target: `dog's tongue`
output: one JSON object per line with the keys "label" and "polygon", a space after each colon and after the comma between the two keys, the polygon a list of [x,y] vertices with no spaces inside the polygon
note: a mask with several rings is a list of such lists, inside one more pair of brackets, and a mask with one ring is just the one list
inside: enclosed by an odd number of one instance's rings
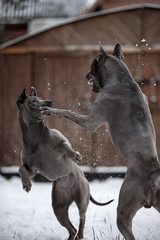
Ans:
{"label": "dog's tongue", "polygon": [[88,85],[93,84],[93,80],[91,78],[90,81],[89,79],[87,83],[90,84]]}

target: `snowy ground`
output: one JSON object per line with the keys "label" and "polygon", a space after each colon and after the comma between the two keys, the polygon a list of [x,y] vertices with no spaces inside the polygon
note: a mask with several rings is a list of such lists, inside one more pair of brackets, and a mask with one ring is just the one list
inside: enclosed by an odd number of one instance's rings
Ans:
{"label": "snowy ground", "polygon": [[[33,182],[32,189],[28,194],[22,190],[20,179],[18,177],[14,177],[9,180],[7,180],[0,175],[0,240],[22,239],[23,240],[63,240],[67,239],[68,235],[67,231],[59,223],[56,219],[52,211],[51,204],[51,189],[52,183],[41,183]],[[91,192],[94,198],[102,202],[111,199],[115,199],[115,201],[108,206],[102,207],[97,206],[90,203],[87,212],[87,217],[84,234],[84,240],[121,240],[123,239],[118,230],[116,224],[116,210],[119,190],[122,183],[122,179],[110,179],[103,182],[94,181],[90,183]],[[137,240],[160,240],[160,214],[153,209],[144,209],[139,210],[133,221],[133,229],[136,239]],[[72,204],[70,208],[70,217],[73,224],[77,227],[78,225],[78,211],[76,205]],[[95,233],[95,239],[93,233]]]}

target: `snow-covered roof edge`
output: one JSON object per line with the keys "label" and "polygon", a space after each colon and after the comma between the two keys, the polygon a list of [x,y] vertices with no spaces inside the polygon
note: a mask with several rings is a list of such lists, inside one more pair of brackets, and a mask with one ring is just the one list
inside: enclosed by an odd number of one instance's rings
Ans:
{"label": "snow-covered roof edge", "polygon": [[64,20],[64,22],[59,23],[55,25],[54,23],[53,27],[51,24],[49,27],[45,27],[32,33],[27,33],[29,34],[24,35],[12,40],[0,45],[0,50],[11,46],[23,41],[27,39],[35,36],[49,30],[66,25],[72,23],[95,17],[118,12],[127,11],[136,9],[151,8],[156,9],[160,9],[160,4],[135,4],[137,5],[132,5],[120,7],[114,8],[108,10],[104,10],[83,15],[78,17],[72,18],[70,18],[66,20]]}

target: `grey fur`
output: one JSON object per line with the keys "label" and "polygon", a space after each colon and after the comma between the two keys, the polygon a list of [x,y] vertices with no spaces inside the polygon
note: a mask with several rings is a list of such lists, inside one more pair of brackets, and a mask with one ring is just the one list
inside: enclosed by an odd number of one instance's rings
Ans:
{"label": "grey fur", "polygon": [[[90,195],[90,191],[88,182],[83,173],[76,163],[73,162],[73,166],[72,171],[68,176],[61,178],[60,178],[53,182],[52,195],[52,205],[53,209],[58,221],[59,221],[61,225],[67,229],[69,233],[69,237],[68,240],[72,240],[77,239],[75,240],[83,239],[83,234],[85,222],[87,208],[90,200],[95,204],[101,206],[107,205],[113,201],[112,199],[111,201],[104,203],[100,203],[94,200],[92,196]],[[75,228],[72,224],[69,219],[68,211],[69,207],[73,201],[75,202],[79,210],[79,214],[80,218],[79,223],[79,228],[78,233],[75,232],[77,232]]]}
{"label": "grey fur", "polygon": [[30,96],[26,96],[25,89],[17,100],[17,105],[19,109],[19,121],[22,134],[23,143],[23,147],[21,153],[21,165],[19,169],[19,173],[22,181],[23,187],[27,192],[31,190],[31,182],[29,178],[34,177],[38,171],[47,178],[52,181],[60,177],[66,176],[72,172],[73,161],[81,161],[81,155],[77,152],[72,149],[71,145],[67,139],[57,130],[48,128],[44,123],[44,118],[43,114],[39,112],[39,108],[43,106],[52,106],[52,101],[48,100],[43,100],[37,97],[37,94],[35,88],[32,88]]}
{"label": "grey fur", "polygon": [[117,211],[117,222],[119,229],[125,238],[127,240],[135,240],[132,230],[132,220],[137,211],[142,207],[150,207],[152,206],[160,212],[160,163],[158,157],[156,146],[156,136],[146,96],[142,92],[138,85],[131,75],[127,67],[122,60],[123,56],[122,50],[120,44],[116,44],[113,54],[114,55],[106,54],[102,48],[100,49],[100,53],[93,61],[91,65],[90,70],[86,76],[87,81],[93,84],[93,91],[99,94],[95,101],[90,115],[81,115],[65,109],[41,108],[42,113],[50,115],[55,114],[61,117],[67,118],[80,125],[93,131],[95,131],[101,126],[105,124],[110,134],[113,143],[117,149],[125,159],[127,166],[127,172],[122,186],[120,191],[119,200]]}
{"label": "grey fur", "polygon": [[[32,88],[30,96],[26,96],[25,89],[17,100],[17,105],[19,109],[19,119],[23,140],[23,146],[21,154],[21,164],[19,171],[23,187],[28,193],[31,189],[31,183],[30,178],[35,176],[38,170],[43,175],[53,182],[52,197],[52,205],[55,215],[62,226],[66,227],[69,233],[69,240],[77,239],[82,239],[85,221],[85,216],[90,199],[95,204],[102,206],[107,205],[113,201],[113,200],[104,203],[100,203],[94,200],[90,193],[89,184],[82,171],[74,161],[81,161],[81,155],[73,150],[69,142],[60,132],[55,129],[49,129],[44,123],[44,118],[43,114],[39,112],[39,107],[46,106],[51,106],[52,102],[49,100],[43,100],[37,97],[36,88]],[[76,230],[69,220],[68,213],[68,208],[73,201],[75,201],[79,210],[80,218],[79,231],[76,237]]]}

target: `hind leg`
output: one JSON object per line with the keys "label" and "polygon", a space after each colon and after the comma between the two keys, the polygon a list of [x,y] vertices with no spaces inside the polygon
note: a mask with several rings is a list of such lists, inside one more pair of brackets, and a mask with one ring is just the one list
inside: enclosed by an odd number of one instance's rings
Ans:
{"label": "hind leg", "polygon": [[138,210],[142,207],[143,207],[144,197],[142,192],[142,188],[140,188],[138,184],[133,181],[132,182],[127,180],[127,178],[126,178],[123,184],[120,192],[118,208],[117,209],[117,224],[120,231],[126,240],[135,240],[135,238],[132,231],[132,220]]}
{"label": "hind leg", "polygon": [[86,217],[86,213],[89,202],[90,194],[89,188],[88,181],[84,179],[83,183],[82,181],[81,184],[82,185],[83,185],[82,189],[79,189],[79,193],[77,199],[76,197],[75,201],[79,210],[79,214],[80,218],[79,223],[79,228],[77,236],[80,238],[78,239],[83,239],[84,228],[85,224]]}
{"label": "hind leg", "polygon": [[84,228],[86,216],[86,212],[88,205],[87,203],[87,206],[86,206],[82,208],[80,207],[81,208],[77,207],[79,208],[80,218],[79,227],[78,234],[77,235],[79,239],[83,239]]}
{"label": "hind leg", "polygon": [[153,194],[154,203],[153,206],[159,213],[160,211],[160,176],[159,176],[155,178],[152,186]]}
{"label": "hind leg", "polygon": [[155,202],[156,203],[152,206],[160,213],[160,189],[159,189],[156,194],[155,199],[156,197]]}
{"label": "hind leg", "polygon": [[59,209],[56,205],[56,208],[53,208],[58,221],[59,221],[61,225],[67,229],[69,233],[69,237],[68,240],[72,240],[76,239],[78,240],[78,238],[75,238],[76,232],[77,232],[76,230],[70,221],[68,215],[68,210],[69,206],[59,206]]}
{"label": "hind leg", "polygon": [[[53,183],[52,194],[52,206],[56,217],[60,224],[67,229],[69,233],[69,237],[68,240],[72,240],[76,239],[78,240],[78,238],[75,238],[77,232],[73,225],[72,224],[69,219],[68,211],[69,207],[73,201],[69,190],[68,183],[69,177],[70,176],[59,179]],[[68,189],[65,188],[68,187]]]}

